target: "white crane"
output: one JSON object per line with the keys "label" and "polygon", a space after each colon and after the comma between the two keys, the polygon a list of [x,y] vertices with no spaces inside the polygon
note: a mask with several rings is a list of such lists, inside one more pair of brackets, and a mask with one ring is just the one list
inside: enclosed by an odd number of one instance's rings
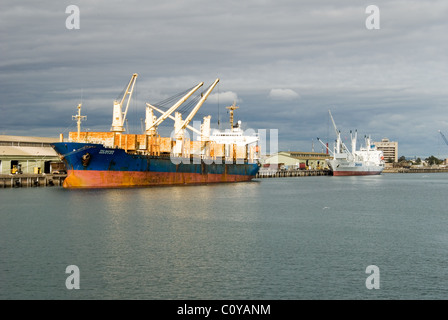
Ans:
{"label": "white crane", "polygon": [[[129,83],[121,100],[121,101],[114,100],[113,113],[113,117],[111,131],[116,132],[125,132],[124,126],[128,109],[133,91],[136,80],[138,74],[133,74]],[[125,111],[123,113],[123,104],[125,100],[128,95],[129,95],[127,102]]]}
{"label": "white crane", "polygon": [[214,82],[202,96],[200,100],[193,109],[187,117],[180,126],[180,128],[177,128],[175,133],[179,135],[180,131],[184,130],[191,121],[200,108],[203,104],[211,92],[215,87],[219,81],[217,78]]}
{"label": "white crane", "polygon": [[196,91],[205,83],[201,82],[191,90],[179,100],[170,108],[160,116],[157,120],[153,121],[152,117],[152,113],[151,111],[150,113],[148,108],[150,108],[154,109],[154,107],[147,103],[147,109],[146,128],[146,132],[149,133],[153,128],[157,128],[161,123],[169,117],[170,117],[173,112],[182,104]]}
{"label": "white crane", "polygon": [[[329,114],[334,127],[335,132],[337,137],[336,144],[334,152],[334,154],[344,153],[344,148],[348,155],[349,155],[354,158],[354,154],[351,152],[350,151],[344,143],[341,138],[341,134],[340,130],[338,130],[334,120],[332,116],[331,112],[329,109]],[[352,147],[353,145],[353,139],[352,141]]]}
{"label": "white crane", "polygon": [[[162,114],[166,113],[165,112],[158,108],[148,103],[146,103],[147,107],[148,107]],[[187,128],[194,132],[198,134],[201,134],[201,132],[195,128],[190,126],[191,125],[187,125]],[[175,117],[171,115],[168,115],[168,118],[175,120]],[[150,116],[146,117],[149,118],[149,117]]]}

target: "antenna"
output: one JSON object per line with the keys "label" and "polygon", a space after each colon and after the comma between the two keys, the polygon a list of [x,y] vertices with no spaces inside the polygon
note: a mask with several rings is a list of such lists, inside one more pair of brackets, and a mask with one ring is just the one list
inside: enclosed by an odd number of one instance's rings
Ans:
{"label": "antenna", "polygon": [[218,82],[218,99],[217,97],[218,105],[218,118],[217,116],[218,120],[217,118],[218,126],[218,130],[220,130],[220,103],[219,99],[220,93],[220,86]]}

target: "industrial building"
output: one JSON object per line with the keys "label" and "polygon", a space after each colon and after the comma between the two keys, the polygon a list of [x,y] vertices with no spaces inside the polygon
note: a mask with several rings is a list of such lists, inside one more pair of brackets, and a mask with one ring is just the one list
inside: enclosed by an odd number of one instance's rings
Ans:
{"label": "industrial building", "polygon": [[30,137],[26,136],[20,136],[0,135],[0,174],[27,174],[52,173],[55,171],[65,170],[65,166],[50,144],[60,140],[56,138]]}
{"label": "industrial building", "polygon": [[300,152],[282,151],[275,154],[269,156],[264,159],[263,164],[277,165],[286,169],[297,169],[320,170],[324,170],[329,169],[325,159],[331,159],[332,157],[328,154],[324,153],[308,152]]}
{"label": "industrial building", "polygon": [[383,138],[381,142],[373,142],[377,149],[383,151],[385,161],[388,162],[398,162],[398,142],[389,141],[389,139],[387,138]]}

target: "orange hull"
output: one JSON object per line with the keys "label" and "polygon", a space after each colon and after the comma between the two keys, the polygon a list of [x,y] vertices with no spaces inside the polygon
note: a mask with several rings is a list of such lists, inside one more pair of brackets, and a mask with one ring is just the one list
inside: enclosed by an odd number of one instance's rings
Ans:
{"label": "orange hull", "polygon": [[253,180],[254,176],[246,175],[212,174],[185,173],[155,172],[118,171],[105,171],[83,170],[68,170],[67,178],[64,180],[63,187],[68,188],[102,188],[125,187],[148,186],[176,185],[193,184],[223,183],[224,182],[240,182]]}

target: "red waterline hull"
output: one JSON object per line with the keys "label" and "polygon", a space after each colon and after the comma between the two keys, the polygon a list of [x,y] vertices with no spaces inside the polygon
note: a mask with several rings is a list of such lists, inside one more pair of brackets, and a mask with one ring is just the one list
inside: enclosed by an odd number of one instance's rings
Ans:
{"label": "red waterline hull", "polygon": [[63,187],[66,188],[105,188],[124,187],[147,186],[179,185],[192,184],[203,184],[214,183],[251,181],[256,176],[246,175],[212,174],[184,173],[164,172],[147,172],[125,171],[105,171],[83,170],[68,170],[66,179],[64,180]]}
{"label": "red waterline hull", "polygon": [[373,175],[380,175],[382,171],[333,171],[333,176],[356,176]]}

